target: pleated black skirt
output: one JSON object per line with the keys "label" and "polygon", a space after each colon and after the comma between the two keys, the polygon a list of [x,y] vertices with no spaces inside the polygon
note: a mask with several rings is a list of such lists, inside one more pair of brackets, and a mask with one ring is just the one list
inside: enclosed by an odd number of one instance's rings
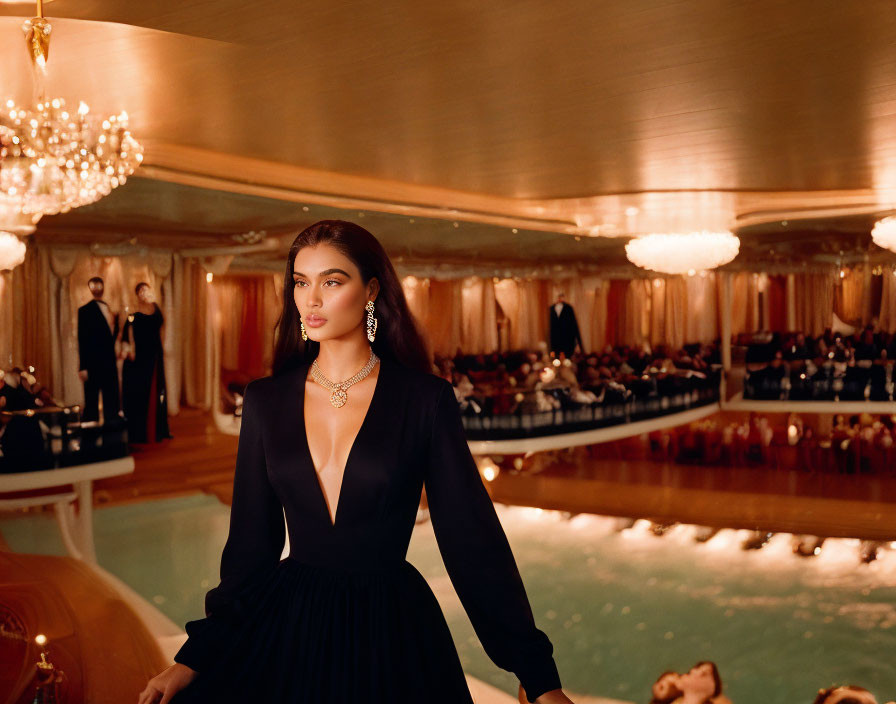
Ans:
{"label": "pleated black skirt", "polygon": [[438,601],[420,572],[406,560],[381,570],[357,572],[308,564],[288,558],[241,594],[241,617],[216,624],[216,656],[187,688],[175,695],[171,704],[255,702],[334,704],[473,704],[457,652]]}

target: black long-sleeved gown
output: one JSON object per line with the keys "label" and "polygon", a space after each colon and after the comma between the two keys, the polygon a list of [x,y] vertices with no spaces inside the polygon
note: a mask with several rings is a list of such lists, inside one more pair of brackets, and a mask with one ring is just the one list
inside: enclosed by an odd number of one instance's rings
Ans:
{"label": "black long-sleeved gown", "polygon": [[[561,686],[550,639],[536,627],[525,589],[508,542],[466,442],[458,405],[449,382],[382,357],[372,400],[348,456],[333,522],[311,460],[304,424],[304,392],[309,363],[277,376],[253,380],[246,389],[237,457],[229,534],[221,560],[221,582],[205,596],[205,618],[186,623],[188,639],[174,659],[198,671],[200,675],[171,702],[258,702],[336,704],[361,702],[377,704],[470,704],[472,700],[448,626],[434,594],[421,574],[405,559],[424,484],[437,544],[452,582],[486,652],[496,665],[517,675],[531,700]],[[290,557],[280,560],[284,544],[284,508],[290,541]]]}
{"label": "black long-sleeved gown", "polygon": [[137,311],[129,316],[122,333],[125,340],[130,340],[130,331],[133,330],[134,348],[134,360],[124,360],[122,371],[122,406],[128,421],[128,441],[134,443],[157,442],[171,437],[169,429],[163,343],[160,334],[164,319],[159,305],[154,303],[154,313],[148,314]]}

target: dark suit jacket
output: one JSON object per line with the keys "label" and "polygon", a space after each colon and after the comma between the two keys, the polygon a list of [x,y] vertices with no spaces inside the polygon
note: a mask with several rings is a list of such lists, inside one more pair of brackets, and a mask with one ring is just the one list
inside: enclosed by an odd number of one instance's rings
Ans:
{"label": "dark suit jacket", "polygon": [[116,363],[114,343],[119,331],[119,323],[118,316],[113,312],[114,328],[111,332],[97,300],[92,300],[78,309],[79,370],[88,370],[89,375],[95,377],[101,375],[114,373],[116,369]]}
{"label": "dark suit jacket", "polygon": [[6,398],[6,403],[2,409],[6,411],[15,411],[31,409],[36,407],[34,400],[34,396],[24,389],[20,383],[15,388],[5,383],[0,389],[0,397]]}
{"label": "dark suit jacket", "polygon": [[584,353],[584,349],[573,307],[569,304],[564,302],[559,317],[554,308],[555,304],[550,305],[550,345],[552,350],[573,352],[577,341]]}

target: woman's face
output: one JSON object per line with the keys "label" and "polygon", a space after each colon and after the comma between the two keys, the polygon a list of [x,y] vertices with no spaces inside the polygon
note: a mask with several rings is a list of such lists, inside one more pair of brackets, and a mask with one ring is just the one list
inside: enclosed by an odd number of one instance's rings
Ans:
{"label": "woman's face", "polygon": [[151,303],[155,301],[155,295],[153,289],[148,285],[140,288],[138,295],[139,300],[145,303]]}
{"label": "woman's face", "polygon": [[[322,244],[302,248],[297,254],[293,266],[294,300],[299,314],[304,323],[308,338],[318,342],[344,337],[365,326],[366,316],[365,306],[368,300],[374,300],[378,286],[375,278],[365,288],[359,270],[351,260],[331,245]],[[367,334],[362,328],[361,333]]]}
{"label": "woman's face", "polygon": [[679,683],[679,674],[672,672],[663,675],[652,685],[652,694],[655,699],[663,701],[669,699],[674,694],[680,690]]}
{"label": "woman's face", "polygon": [[704,663],[691,668],[688,672],[680,676],[680,686],[682,690],[691,693],[704,697],[710,697],[714,693],[716,684],[712,664],[710,663]]}

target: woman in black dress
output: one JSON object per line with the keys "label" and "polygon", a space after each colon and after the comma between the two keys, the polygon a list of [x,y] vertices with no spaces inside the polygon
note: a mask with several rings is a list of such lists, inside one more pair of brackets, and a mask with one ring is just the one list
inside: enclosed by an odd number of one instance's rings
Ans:
{"label": "woman in black dress", "polygon": [[[521,700],[543,704],[566,704],[549,639],[536,625],[511,549],[466,441],[457,402],[450,383],[432,373],[426,347],[410,313],[395,271],[378,241],[362,227],[343,221],[321,221],[299,233],[289,252],[272,376],[253,380],[246,388],[237,456],[229,533],[221,560],[221,582],[205,596],[205,618],[186,623],[188,638],[170,667],[151,680],[139,697],[139,704],[255,702],[334,704],[473,704],[462,667],[442,611],[426,580],[405,558],[423,488],[441,554],[453,584],[489,657],[500,667],[518,675]],[[289,534],[289,557],[281,559],[286,529]]]}
{"label": "woman in black dress", "polygon": [[141,282],[137,286],[138,309],[128,317],[122,332],[123,348],[128,350],[122,367],[122,406],[128,422],[128,439],[130,443],[140,443],[155,442],[172,437],[169,432],[163,347],[162,343],[164,324],[163,315],[155,300],[154,292],[148,283]]}

